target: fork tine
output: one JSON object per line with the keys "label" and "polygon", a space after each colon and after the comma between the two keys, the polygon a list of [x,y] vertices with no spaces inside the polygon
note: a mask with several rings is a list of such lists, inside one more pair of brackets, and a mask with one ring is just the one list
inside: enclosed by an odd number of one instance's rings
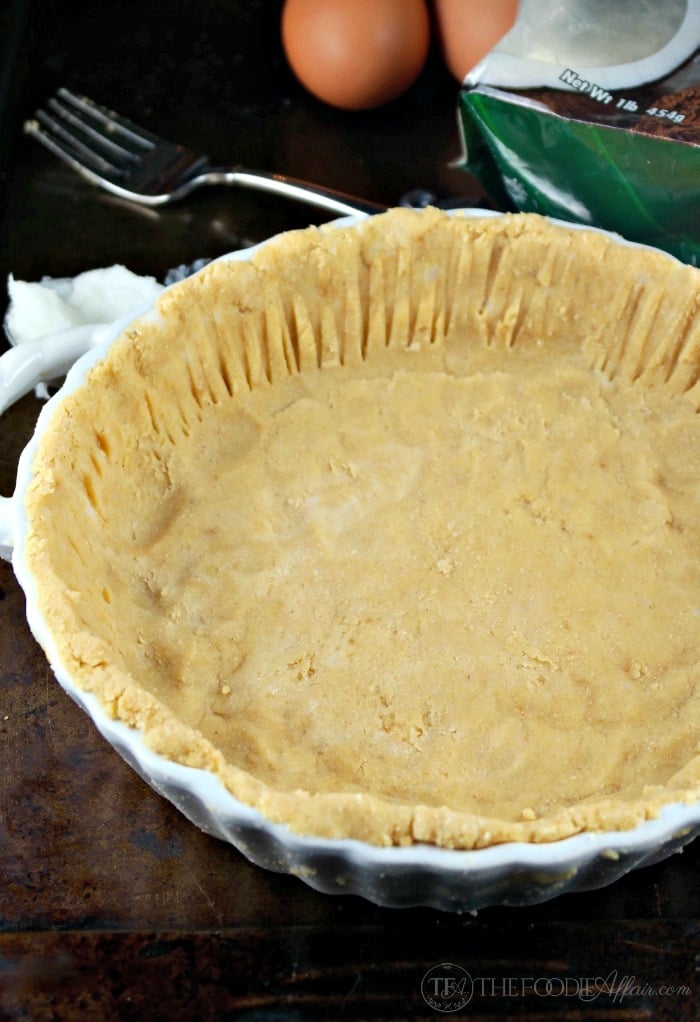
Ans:
{"label": "fork tine", "polygon": [[76,143],[76,139],[56,125],[51,124],[52,119],[45,116],[42,111],[38,111],[35,119],[27,121],[24,126],[24,131],[33,137],[52,153],[79,173],[94,183],[104,184],[106,179],[118,175],[119,171],[113,166],[86,147]]}
{"label": "fork tine", "polygon": [[43,110],[37,110],[34,120],[25,123],[25,131],[36,138],[56,155],[75,167],[87,168],[98,175],[110,178],[119,177],[124,171],[117,163],[87,144],[73,130],[67,130],[60,120]]}
{"label": "fork tine", "polygon": [[74,132],[70,133],[66,132],[65,125],[69,125],[77,130],[82,137],[98,147],[93,150],[97,153],[103,152],[106,156],[115,160],[119,163],[126,161],[137,163],[140,157],[130,149],[126,148],[103,131],[97,130],[89,123],[74,114],[71,109],[54,97],[49,100],[47,105],[60,121],[53,119],[44,111],[38,111],[36,117],[57,133],[71,137],[76,137]]}
{"label": "fork tine", "polygon": [[63,88],[47,101],[46,108],[37,110],[34,120],[25,123],[25,131],[33,136],[52,152],[75,169],[99,183],[107,181],[119,182],[146,157],[156,149],[157,138],[131,124],[118,115],[84,97]]}
{"label": "fork tine", "polygon": [[102,130],[101,135],[113,135],[123,142],[130,141],[142,150],[149,150],[167,141],[135,124],[123,116],[83,95],[77,94],[63,87],[58,89],[56,96],[75,109],[93,118]]}

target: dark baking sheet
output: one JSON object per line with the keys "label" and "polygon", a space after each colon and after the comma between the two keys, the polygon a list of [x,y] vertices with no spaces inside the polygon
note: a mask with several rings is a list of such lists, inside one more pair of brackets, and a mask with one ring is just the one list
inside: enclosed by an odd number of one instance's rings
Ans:
{"label": "dark baking sheet", "polygon": [[[606,890],[570,896],[528,909],[494,908],[460,918],[427,910],[385,911],[356,898],[318,895],[297,879],[262,872],[226,845],[200,833],[140,781],[57,686],[26,625],[23,596],[8,564],[0,567],[0,1019],[201,1019],[436,1018],[441,1014],[421,997],[421,981],[428,970],[444,962],[460,965],[476,983],[465,1017],[696,1019],[698,1013],[700,847],[634,873]],[[447,165],[457,153],[456,85],[434,58],[415,88],[389,108],[359,116],[333,111],[307,97],[288,73],[278,43],[279,3],[174,2],[166,6],[152,0],[64,4],[17,0],[0,10],[0,274],[27,279],[67,275],[117,262],[161,278],[169,267],[257,241],[278,231],[325,219],[317,211],[252,192],[212,189],[161,213],[138,211],[85,184],[21,133],[21,121],[60,84],[72,86],[220,160],[289,173],[389,204],[418,186],[453,197],[477,190],[470,178]],[[40,405],[31,395],[4,414],[0,426],[0,493],[11,493],[19,452],[29,437]],[[612,977],[614,993],[586,1001],[584,983],[592,977]]]}

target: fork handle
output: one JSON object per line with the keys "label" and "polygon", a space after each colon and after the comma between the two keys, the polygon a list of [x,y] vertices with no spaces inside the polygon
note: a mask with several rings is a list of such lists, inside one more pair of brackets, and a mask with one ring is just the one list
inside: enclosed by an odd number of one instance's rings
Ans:
{"label": "fork handle", "polygon": [[341,215],[374,214],[386,211],[386,207],[345,193],[279,174],[248,170],[242,167],[214,168],[201,175],[201,183],[235,185],[268,192],[297,200]]}

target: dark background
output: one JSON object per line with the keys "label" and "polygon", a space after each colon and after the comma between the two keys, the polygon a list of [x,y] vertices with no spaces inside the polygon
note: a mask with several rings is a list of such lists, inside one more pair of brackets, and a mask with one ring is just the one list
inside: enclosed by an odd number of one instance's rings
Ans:
{"label": "dark background", "polygon": [[[639,870],[606,890],[564,897],[527,909],[496,907],[460,917],[428,910],[386,911],[354,897],[334,898],[317,894],[297,879],[265,873],[228,846],[202,834],[138,779],[57,686],[26,625],[23,596],[8,564],[0,563],[0,1019],[208,1019],[438,1018],[420,997],[421,978],[436,963],[453,962],[486,981],[463,1014],[468,1018],[697,1019],[700,896],[697,844],[663,864]],[[426,188],[443,198],[480,195],[476,182],[448,164],[459,152],[455,110],[457,87],[434,52],[420,80],[401,99],[378,111],[353,115],[330,109],[306,95],[288,70],[279,44],[279,2],[140,2],[48,3],[43,0],[6,0],[0,14],[0,307],[7,273],[22,279],[69,275],[118,262],[161,278],[169,267],[259,241],[275,232],[331,218],[302,205],[250,191],[211,188],[161,212],[138,210],[89,186],[21,132],[22,121],[61,84],[86,93],[166,136],[208,153],[213,160],[294,175],[390,205],[411,189]],[[40,405],[31,395],[6,412],[0,423],[0,493],[10,494],[19,453],[29,437]],[[629,976],[628,995],[584,1004],[574,996],[553,996],[565,979],[574,991],[577,979]],[[558,979],[550,997],[518,992],[525,977]],[[691,992],[661,995],[663,985],[684,986]]]}
{"label": "dark background", "polygon": [[[357,114],[333,109],[309,97],[294,78],[285,61],[279,37],[280,1],[231,2],[130,0],[52,3],[41,0],[14,1],[0,16],[0,35],[7,50],[16,49],[15,71],[2,75],[3,127],[0,154],[10,200],[3,211],[2,267],[30,280],[43,273],[72,274],[91,266],[122,261],[135,271],[160,275],[169,265],[226,252],[281,230],[324,220],[323,214],[287,200],[230,190],[198,193],[185,204],[157,214],[117,205],[111,197],[96,193],[20,135],[21,123],[56,88],[64,84],[199,152],[206,152],[216,164],[234,164],[296,176],[388,205],[413,188],[428,188],[441,197],[475,192],[476,185],[468,175],[447,165],[459,152],[456,107],[457,84],[434,55],[420,80],[399,100],[378,110]],[[47,262],[47,221],[54,220],[51,255]]]}

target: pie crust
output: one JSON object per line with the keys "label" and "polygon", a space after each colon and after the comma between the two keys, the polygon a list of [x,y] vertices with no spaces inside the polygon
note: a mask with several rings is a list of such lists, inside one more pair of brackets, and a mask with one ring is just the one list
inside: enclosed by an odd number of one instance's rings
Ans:
{"label": "pie crust", "polygon": [[693,802],[700,796],[699,697],[700,272],[659,253],[526,214],[490,217],[451,216],[432,210],[394,210],[352,226],[332,225],[286,234],[261,247],[249,261],[223,259],[162,295],[156,312],[132,325],[55,411],[40,441],[26,503],[29,526],[25,555],[61,661],[80,689],[94,693],[109,714],[140,730],[153,749],[177,762],[212,771],[237,798],[300,833],[386,845],[422,842],[467,849],[508,841],[548,842],[582,831],[629,829],[670,802]]}

